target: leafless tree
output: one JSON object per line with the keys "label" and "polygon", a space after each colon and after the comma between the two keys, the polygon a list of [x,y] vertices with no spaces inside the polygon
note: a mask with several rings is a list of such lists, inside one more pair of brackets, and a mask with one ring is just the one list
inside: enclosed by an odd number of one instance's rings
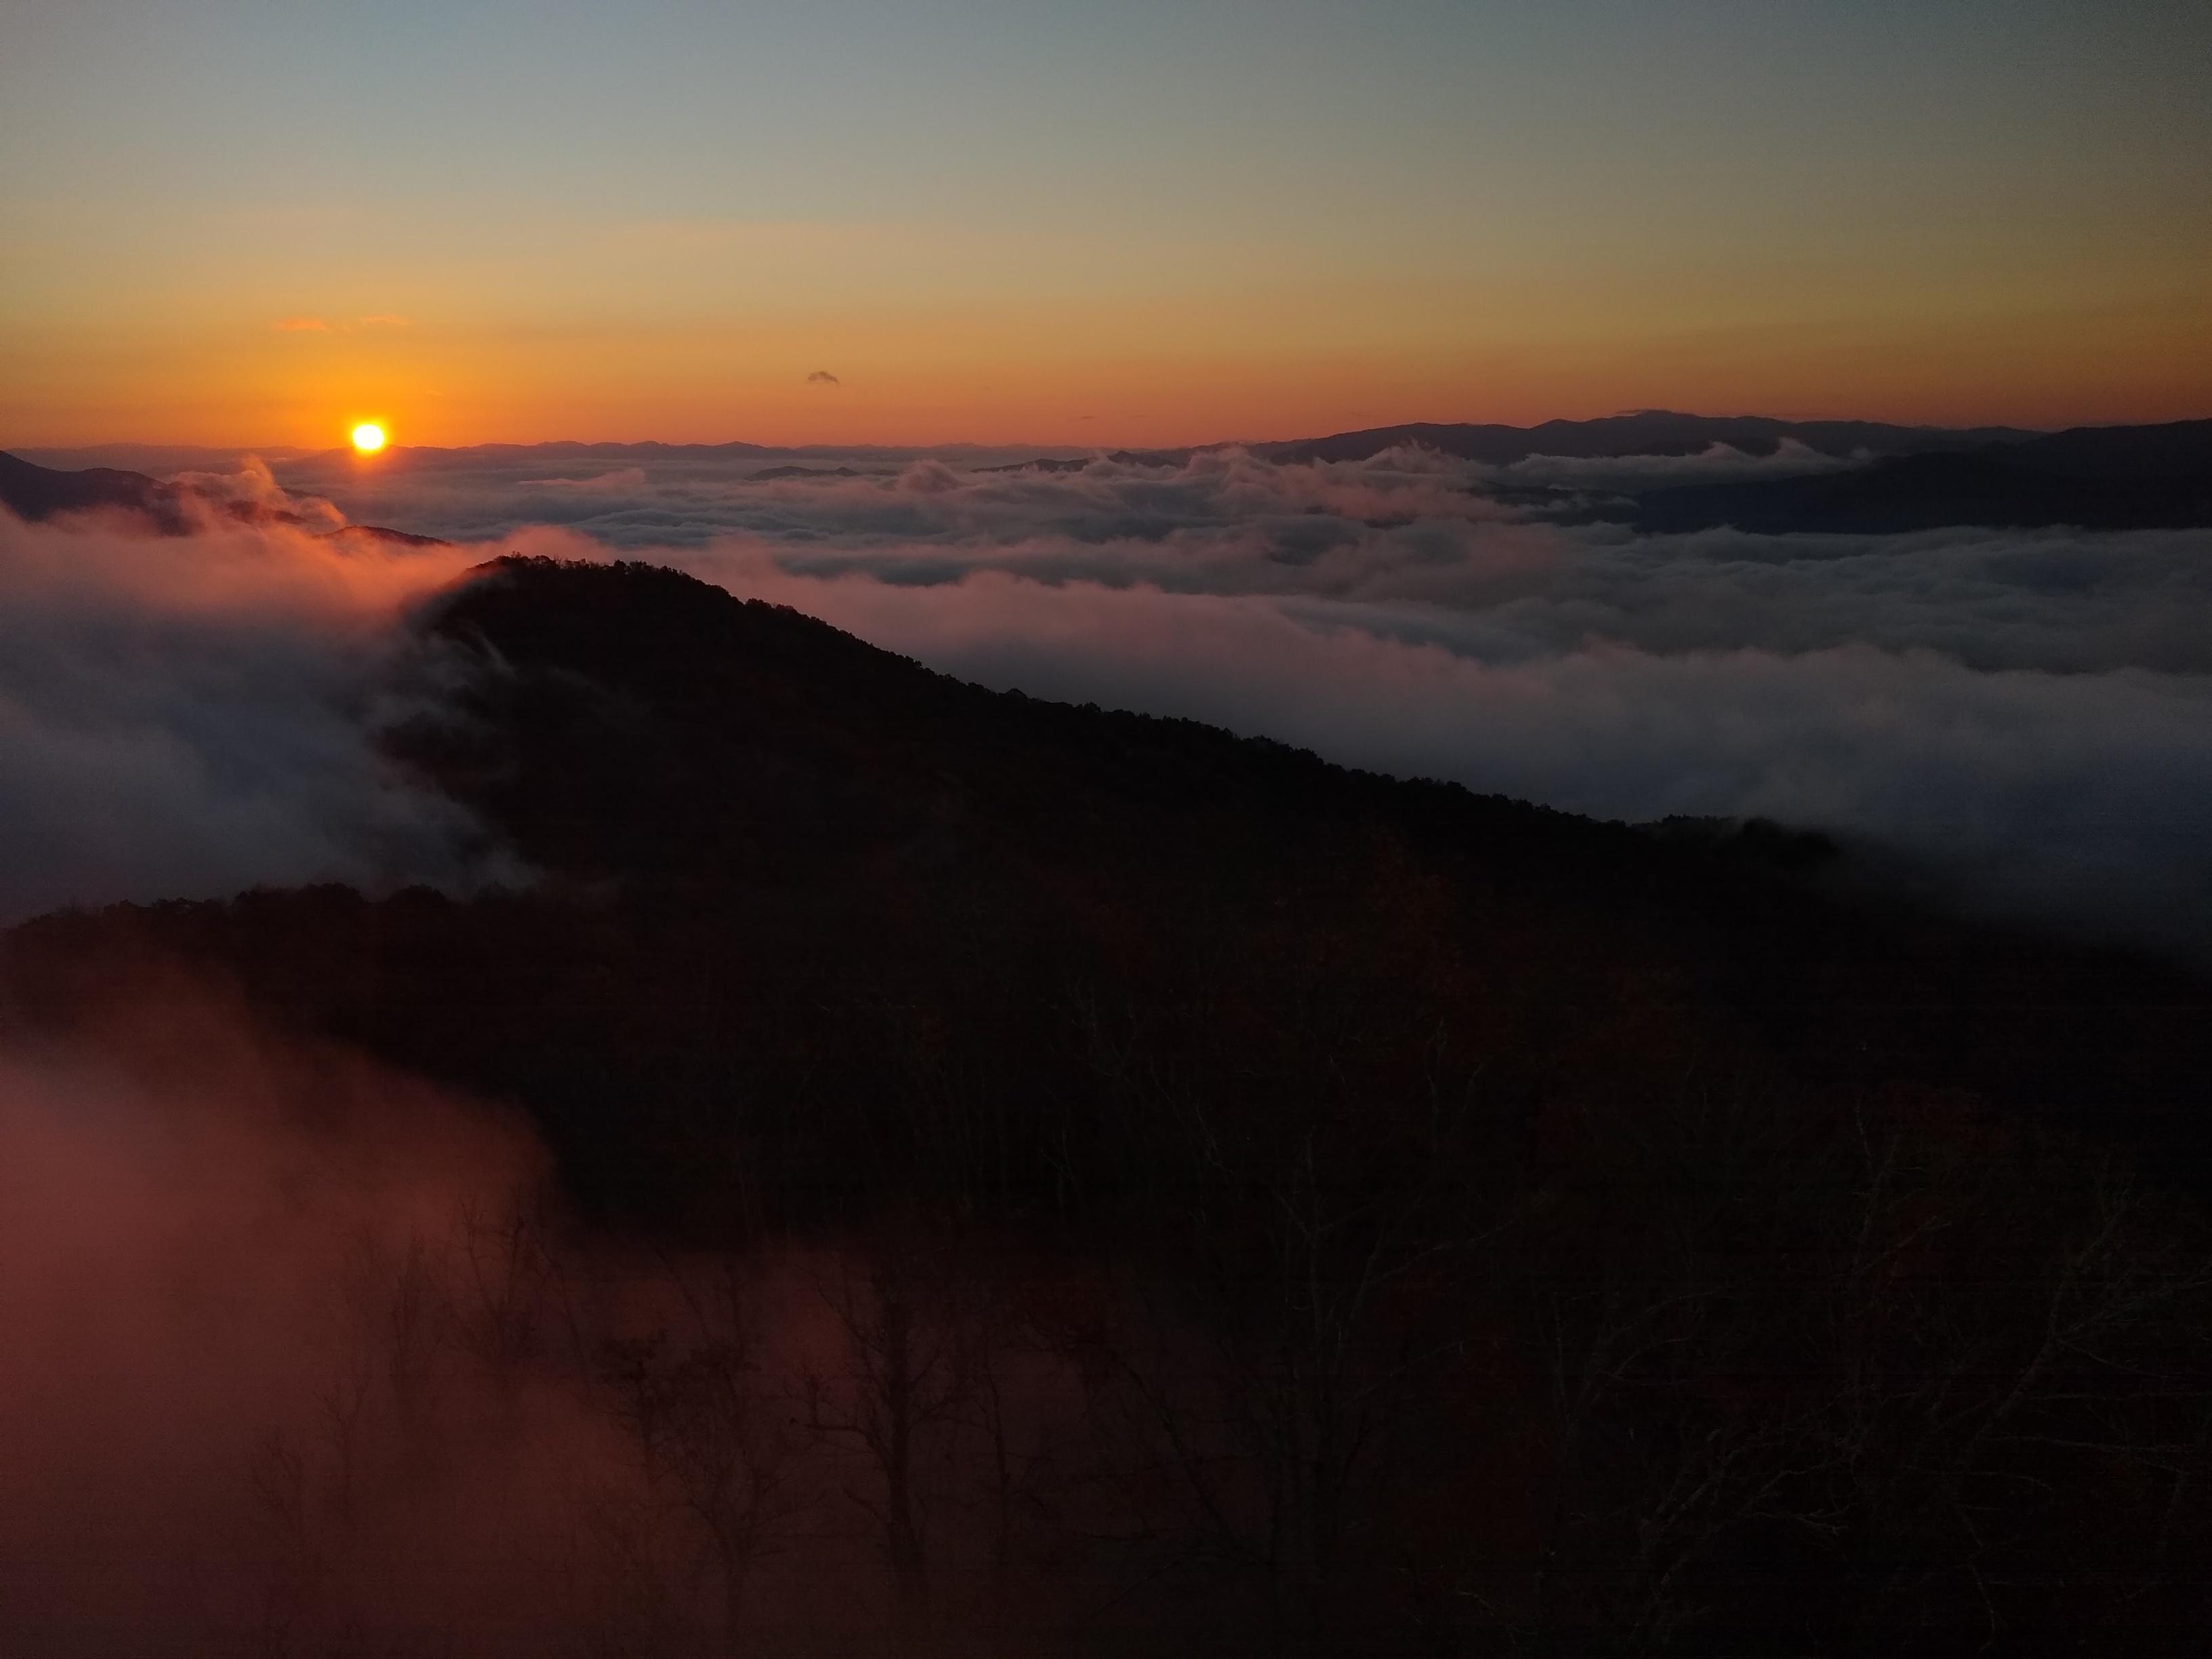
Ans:
{"label": "leafless tree", "polygon": [[873,1493],[848,1487],[847,1495],[872,1518],[904,1620],[911,1632],[925,1616],[929,1593],[930,1473],[948,1452],[946,1439],[958,1431],[970,1406],[975,1353],[961,1341],[948,1313],[941,1251],[887,1240],[866,1253],[865,1266],[856,1273],[849,1255],[840,1255],[836,1276],[821,1291],[844,1337],[845,1373],[840,1379],[810,1374],[805,1382],[806,1425],[817,1437],[858,1448],[875,1476]]}
{"label": "leafless tree", "polygon": [[799,1500],[793,1480],[796,1445],[789,1431],[787,1398],[763,1373],[762,1335],[743,1284],[739,1263],[725,1261],[703,1274],[675,1272],[689,1316],[685,1328],[606,1341],[601,1351],[601,1377],[619,1420],[636,1449],[641,1471],[667,1510],[684,1519],[696,1534],[718,1589],[717,1619],[724,1652],[743,1652],[748,1586],[759,1560],[780,1547]]}

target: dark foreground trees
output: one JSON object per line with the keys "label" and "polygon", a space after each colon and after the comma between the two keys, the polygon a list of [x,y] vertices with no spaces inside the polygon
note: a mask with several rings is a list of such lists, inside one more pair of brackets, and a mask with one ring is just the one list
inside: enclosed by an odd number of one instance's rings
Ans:
{"label": "dark foreground trees", "polygon": [[566,1430],[527,1450],[589,1498],[557,1568],[580,1652],[646,1656],[748,1652],[1886,1655],[2202,1650],[2212,1526],[2212,1242],[2197,1215],[2072,1144],[2003,1129],[1938,1099],[1787,1101],[1748,1078],[1654,1102],[1547,1111],[1516,1161],[1479,1132],[1480,1091],[1395,1148],[1346,1137],[1360,1095],[1288,1091],[1296,1135],[1260,1136],[1193,1077],[1153,1103],[1179,1132],[1156,1143],[1152,1178],[1121,1192],[1123,1226],[1085,1247],[909,1210],[827,1233],[641,1255],[554,1220],[483,1269],[459,1241],[386,1255],[363,1280],[358,1334],[298,1441],[271,1440],[240,1472],[265,1506],[268,1651],[385,1650],[346,1598],[379,1579],[378,1525],[456,1434],[485,1434],[522,1400],[558,1398]]}

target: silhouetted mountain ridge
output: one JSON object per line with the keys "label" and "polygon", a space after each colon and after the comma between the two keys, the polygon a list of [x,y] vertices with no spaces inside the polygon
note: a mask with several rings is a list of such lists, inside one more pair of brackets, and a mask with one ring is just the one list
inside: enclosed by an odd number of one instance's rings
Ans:
{"label": "silhouetted mountain ridge", "polygon": [[1414,423],[1341,433],[1319,438],[1255,445],[1255,452],[1281,462],[1359,460],[1394,447],[1417,446],[1466,459],[1504,465],[1540,455],[1579,459],[1616,459],[1636,455],[1691,456],[1719,444],[1750,455],[1768,456],[1788,441],[1828,456],[1900,454],[1967,449],[2030,439],[2036,434],[2009,428],[1945,428],[1856,421],[1790,421],[1754,416],[1713,416],[1654,410],[1580,421],[1554,420],[1524,428],[1497,424]]}
{"label": "silhouetted mountain ridge", "polygon": [[2079,428],[2023,442],[1961,453],[1891,455],[1863,468],[1802,477],[1680,484],[1644,492],[1629,515],[1639,529],[1679,532],[1725,524],[1749,532],[1893,534],[1962,525],[2021,528],[2063,525],[2106,530],[2192,527],[2212,524],[2212,420],[2136,428]]}
{"label": "silhouetted mountain ridge", "polygon": [[[1502,468],[1541,456],[1587,461],[1700,455],[1717,447],[1752,457],[1773,456],[1786,441],[1826,458],[1864,464],[1795,477],[1610,484],[1596,493],[1558,485],[1495,487],[1499,498],[1550,515],[1630,520],[1640,528],[1672,533],[1727,525],[1763,532],[1899,533],[1956,525],[2024,527],[2069,525],[2100,529],[2196,527],[2212,520],[2212,421],[2073,428],[2049,434],[2001,427],[1948,428],[1844,421],[1791,422],[1759,416],[1715,417],[1652,410],[1586,421],[1552,421],[1531,427],[1416,422],[1289,441],[1111,453],[1100,458],[1119,465],[1185,466],[1194,456],[1239,447],[1279,465],[1364,461],[1393,448],[1419,448]],[[994,472],[1081,471],[1083,461],[1046,459],[982,469]]]}
{"label": "silhouetted mountain ridge", "polygon": [[[58,470],[40,466],[0,451],[0,505],[29,523],[79,513],[121,514],[135,517],[159,533],[180,536],[210,522],[280,525],[302,528],[312,521],[307,516],[258,501],[213,500],[184,484],[118,469]],[[319,533],[319,538],[344,544],[366,543],[417,548],[450,544],[441,538],[374,525],[351,525]]]}
{"label": "silhouetted mountain ridge", "polygon": [[[2160,1146],[2176,1175],[2205,1167],[2194,1102],[2212,1050],[2212,990],[2186,974],[2131,957],[1948,917],[1832,886],[1832,847],[1765,826],[1675,825],[1656,835],[1437,783],[1388,779],[1201,725],[999,694],[934,672],[811,618],[661,568],[500,559],[427,605],[416,623],[448,695],[386,735],[395,758],[462,803],[554,883],[538,896],[481,908],[419,900],[407,914],[438,917],[451,960],[503,963],[463,989],[433,962],[387,967],[371,1024],[398,1017],[398,1057],[495,1092],[559,1100],[569,1086],[502,1072],[476,1050],[423,1041],[463,1008],[471,1027],[520,1025],[558,1054],[603,1024],[563,990],[532,990],[559,959],[661,1032],[643,1049],[593,1048],[584,1076],[688,1054],[712,1074],[732,1033],[691,1026],[702,984],[780,1005],[809,984],[836,1007],[982,994],[979,1008],[937,1015],[987,1047],[999,1018],[1049,1025],[1050,987],[1091,981],[1170,1000],[1194,962],[1234,959],[1360,962],[1386,981],[1449,958],[1454,980],[1491,984],[1522,1035],[1493,1037],[1495,1076],[1506,1092],[1593,1085],[1613,1062],[1553,1057],[1534,1031],[1610,1024],[1608,985],[1640,984],[1682,1025],[1832,1089],[1898,1080],[1966,1088],[2014,1113],[2076,1121],[2084,1098],[2101,1100],[2097,1130]],[[301,972],[295,963],[266,988],[283,1004],[357,994],[358,969]],[[268,897],[240,914],[254,927],[323,929],[324,901]],[[495,940],[521,916],[539,942],[511,963]],[[190,907],[188,930],[228,928],[222,907]],[[357,1035],[368,1010],[314,1014]],[[1384,927],[1382,892],[1415,907]],[[587,967],[617,939],[624,966]],[[1401,962],[1405,926],[1428,941]]]}
{"label": "silhouetted mountain ridge", "polygon": [[168,533],[180,533],[188,525],[182,504],[183,490],[137,471],[106,468],[63,471],[40,466],[0,451],[0,505],[30,523],[70,514],[95,511],[120,511],[143,515],[155,526]]}

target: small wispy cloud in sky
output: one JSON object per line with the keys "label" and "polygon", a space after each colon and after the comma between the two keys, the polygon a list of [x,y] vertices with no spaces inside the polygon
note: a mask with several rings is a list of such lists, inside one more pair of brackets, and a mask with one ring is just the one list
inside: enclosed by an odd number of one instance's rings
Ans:
{"label": "small wispy cloud in sky", "polygon": [[832,386],[842,386],[842,381],[837,375],[826,370],[817,370],[806,375],[806,383],[810,385],[822,385]]}

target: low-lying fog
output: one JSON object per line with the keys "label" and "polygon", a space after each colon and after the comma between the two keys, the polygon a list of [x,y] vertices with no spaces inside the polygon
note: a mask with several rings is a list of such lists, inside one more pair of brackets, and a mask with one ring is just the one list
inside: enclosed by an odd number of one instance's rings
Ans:
{"label": "low-lying fog", "polygon": [[1079,472],[967,471],[944,460],[836,462],[851,471],[775,475],[761,459],[560,459],[530,452],[393,453],[371,469],[310,456],[233,480],[229,493],[284,498],[315,527],[349,520],[457,538],[457,547],[411,550],[322,541],[303,530],[211,528],[187,540],[141,538],[113,526],[0,525],[0,911],[15,917],[63,902],[213,895],[261,880],[466,881],[484,862],[447,810],[393,781],[362,736],[395,697],[436,695],[378,676],[408,600],[498,551],[652,559],[807,611],[951,673],[1034,695],[1195,717],[1393,773],[1428,775],[1605,817],[1763,815],[1827,830],[1981,903],[2201,953],[2212,902],[2212,532],[1948,531],[1906,536],[1644,535],[1496,492],[1536,483],[1596,492],[1651,479],[1838,465],[1788,450],[1763,459],[1723,451],[1656,461],[1488,468],[1402,449],[1361,463],[1279,466],[1231,451],[1164,466],[1098,462]]}

